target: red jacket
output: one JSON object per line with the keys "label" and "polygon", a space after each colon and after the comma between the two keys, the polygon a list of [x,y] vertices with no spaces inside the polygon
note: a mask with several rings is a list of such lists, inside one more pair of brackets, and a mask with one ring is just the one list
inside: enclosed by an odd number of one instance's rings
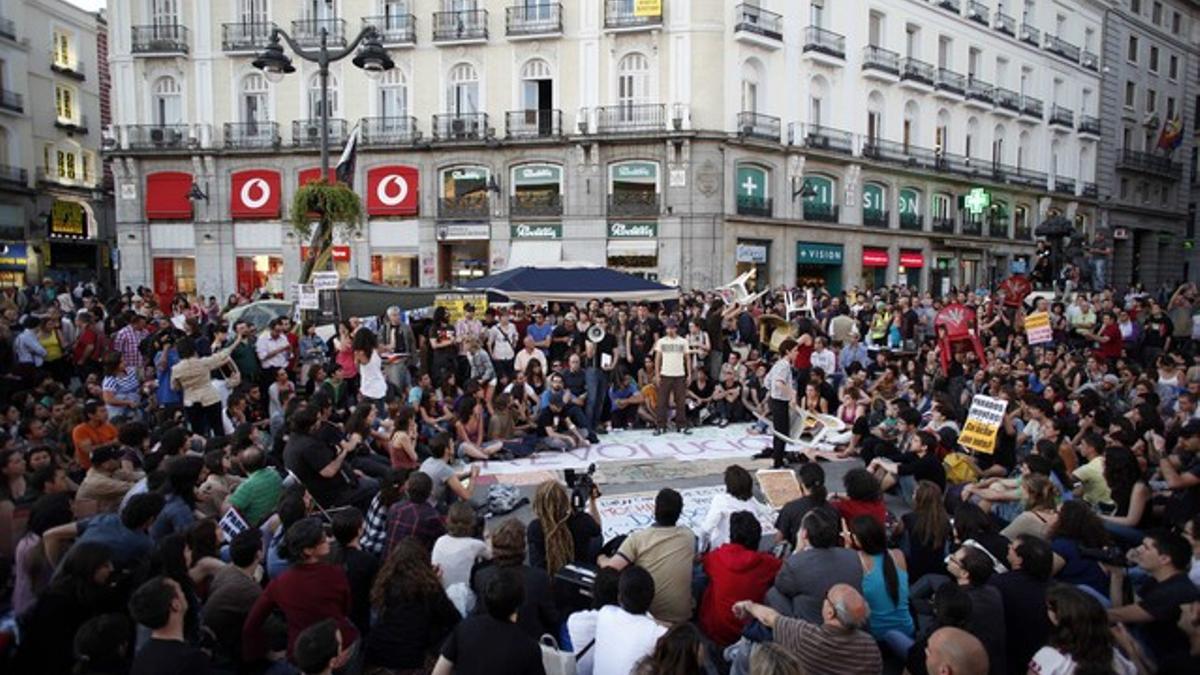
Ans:
{"label": "red jacket", "polygon": [[297,636],[306,628],[327,618],[333,618],[338,622],[343,644],[346,648],[359,638],[357,630],[348,618],[351,612],[352,597],[348,579],[342,567],[323,563],[294,565],[270,582],[252,607],[243,626],[243,653],[248,660],[258,658],[266,652],[267,645],[262,632],[262,625],[275,609],[281,610],[286,620],[288,632],[288,653],[290,657]]}
{"label": "red jacket", "polygon": [[733,604],[742,600],[761,602],[772,584],[782,564],[781,560],[767,553],[749,550],[738,544],[730,543],[722,546],[704,556],[702,563],[709,580],[709,584],[703,595],[699,615],[699,623],[703,632],[722,648],[737,641],[743,628],[742,622],[735,617],[732,611]]}

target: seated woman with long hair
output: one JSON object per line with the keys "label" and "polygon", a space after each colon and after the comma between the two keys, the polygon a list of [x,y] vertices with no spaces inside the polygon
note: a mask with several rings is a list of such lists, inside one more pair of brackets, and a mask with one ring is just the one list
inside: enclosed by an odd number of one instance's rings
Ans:
{"label": "seated woman with long hair", "polygon": [[914,495],[912,512],[902,515],[901,520],[903,528],[903,548],[909,567],[910,577],[915,580],[930,574],[946,575],[944,560],[953,537],[951,520],[943,504],[941,487],[930,481],[920,481],[917,485]]}
{"label": "seated woman with long hair", "polygon": [[588,498],[587,513],[573,510],[567,490],[555,480],[546,480],[538,486],[532,504],[535,517],[527,526],[527,537],[530,565],[545,570],[552,576],[571,562],[589,564],[594,562],[599,552],[601,535],[600,519],[595,498]]}
{"label": "seated woman with long hair", "polygon": [[1047,645],[1035,653],[1029,667],[1030,671],[1046,675],[1069,675],[1073,673],[1111,673],[1115,675],[1135,675],[1139,669],[1116,649],[1107,614],[1103,606],[1093,597],[1078,588],[1065,584],[1052,584],[1046,592],[1046,611],[1052,627]]}
{"label": "seated woman with long hair", "polygon": [[876,640],[881,640],[890,632],[897,632],[910,639],[914,633],[914,624],[909,608],[908,572],[904,554],[896,549],[888,549],[886,533],[882,525],[869,515],[861,515],[850,521],[851,543],[858,551],[863,570],[863,596],[870,608],[870,632]]}
{"label": "seated woman with long hair", "polygon": [[1104,479],[1108,486],[1115,508],[1112,514],[1100,516],[1106,529],[1124,547],[1134,547],[1141,543],[1144,531],[1152,515],[1150,506],[1151,492],[1137,458],[1130,449],[1120,446],[1111,446],[1105,451],[1103,473]]}
{"label": "seated woman with long hair", "polygon": [[1060,507],[1057,519],[1047,532],[1054,552],[1053,573],[1057,581],[1089,589],[1098,598],[1108,598],[1109,578],[1097,560],[1083,557],[1082,548],[1101,548],[1109,544],[1109,537],[1099,516],[1092,511],[1090,506],[1079,500],[1066,502]]}

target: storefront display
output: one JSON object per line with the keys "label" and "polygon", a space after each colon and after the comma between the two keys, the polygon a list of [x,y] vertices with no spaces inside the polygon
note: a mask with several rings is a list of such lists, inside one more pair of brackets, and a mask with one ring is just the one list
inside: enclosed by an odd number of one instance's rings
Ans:
{"label": "storefront display", "polygon": [[804,219],[809,221],[826,222],[838,222],[839,218],[836,197],[836,185],[832,179],[824,176],[816,175],[809,175],[804,178]]}
{"label": "storefront display", "polygon": [[918,250],[900,250],[899,259],[898,275],[899,281],[912,290],[920,290],[921,273],[925,265],[924,256],[923,252]]}
{"label": "storefront display", "polygon": [[512,174],[511,212],[515,217],[554,218],[562,215],[562,182],[563,172],[560,166],[549,164],[531,164],[514,168]]}
{"label": "storefront display", "polygon": [[740,165],[737,167],[735,188],[737,213],[743,215],[766,217],[771,217],[771,202],[769,192],[768,172],[763,168],[752,165]]}
{"label": "storefront display", "polygon": [[736,275],[741,275],[751,270],[756,270],[755,277],[747,283],[747,290],[753,292],[770,286],[770,270],[769,265],[770,247],[771,241],[759,240],[738,239],[736,249]]}
{"label": "storefront display", "polygon": [[862,212],[863,224],[870,227],[885,228],[889,227],[889,213],[886,206],[886,187],[877,183],[867,183],[863,185],[862,200]]}
{"label": "storefront display", "polygon": [[657,215],[659,206],[659,172],[657,162],[633,161],[610,166],[610,181],[609,190],[610,198],[609,215]]}
{"label": "storefront display", "polygon": [[371,282],[378,284],[399,287],[415,287],[419,285],[418,255],[381,254],[383,255],[371,255]]}
{"label": "storefront display", "polygon": [[183,294],[194,295],[196,291],[196,266],[195,259],[191,257],[157,257],[153,259],[154,291],[164,312],[169,311],[171,303],[176,295]]}
{"label": "storefront display", "polygon": [[640,277],[652,280],[658,280],[658,226],[657,222],[627,222],[620,221],[608,223],[607,258],[607,267],[618,269]]}
{"label": "storefront display", "polygon": [[843,246],[839,244],[796,242],[796,276],[795,285],[799,287],[822,287],[835,295],[842,292],[844,255]]}
{"label": "storefront display", "polygon": [[483,219],[489,216],[488,200],[489,170],[483,167],[459,167],[442,171],[440,196],[439,217],[446,218],[474,218]]}
{"label": "storefront display", "polygon": [[439,225],[437,229],[438,249],[438,276],[440,285],[453,285],[485,276],[490,272],[490,226],[486,223],[451,223]]}
{"label": "storefront display", "polygon": [[237,283],[238,292],[248,297],[253,294],[265,291],[272,294],[280,294],[284,291],[283,278],[283,258],[278,256],[258,255],[251,256],[237,256],[236,261]]}
{"label": "storefront display", "polygon": [[920,208],[921,200],[921,193],[914,188],[901,188],[898,194],[898,204],[901,229],[917,231],[922,230],[924,226]]}
{"label": "storefront display", "polygon": [[888,250],[877,248],[864,248],[862,255],[862,266],[861,289],[870,290],[880,289],[886,286],[886,280],[887,270],[890,262]]}
{"label": "storefront display", "polygon": [[935,264],[930,275],[931,291],[933,294],[943,296],[949,293],[951,286],[954,285],[954,258],[938,255],[935,259]]}
{"label": "storefront display", "polygon": [[25,283],[26,271],[29,260],[29,249],[27,244],[9,243],[0,243],[0,288],[7,287],[22,288]]}
{"label": "storefront display", "polygon": [[[351,247],[347,245],[334,245],[332,248],[331,258],[333,263],[333,269],[339,273],[339,278],[344,279],[354,276],[351,271]],[[307,246],[302,246],[300,258],[301,266],[307,260],[309,249]]]}

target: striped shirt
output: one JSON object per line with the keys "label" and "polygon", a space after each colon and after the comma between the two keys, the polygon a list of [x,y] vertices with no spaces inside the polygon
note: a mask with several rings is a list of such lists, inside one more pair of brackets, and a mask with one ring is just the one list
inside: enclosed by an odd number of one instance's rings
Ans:
{"label": "striped shirt", "polygon": [[781,357],[777,360],[768,373],[764,381],[764,385],[768,392],[771,399],[777,400],[788,401],[792,399],[792,376],[791,365],[786,359]]}
{"label": "striped shirt", "polygon": [[113,347],[122,353],[127,368],[132,368],[136,372],[140,372],[144,365],[144,360],[139,348],[140,342],[150,334],[147,330],[136,330],[132,325],[128,325],[116,333],[113,342]]}
{"label": "striped shirt", "polygon": [[799,619],[780,616],[774,625],[774,640],[799,659],[808,675],[877,675],[882,672],[882,662],[879,647],[870,635],[860,630],[847,630],[835,626],[814,624]]}

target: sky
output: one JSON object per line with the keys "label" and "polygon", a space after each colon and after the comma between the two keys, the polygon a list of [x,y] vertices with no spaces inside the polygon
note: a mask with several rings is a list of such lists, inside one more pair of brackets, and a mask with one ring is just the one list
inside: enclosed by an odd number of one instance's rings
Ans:
{"label": "sky", "polygon": [[93,11],[97,10],[105,6],[107,0],[67,0],[67,2],[85,9]]}

